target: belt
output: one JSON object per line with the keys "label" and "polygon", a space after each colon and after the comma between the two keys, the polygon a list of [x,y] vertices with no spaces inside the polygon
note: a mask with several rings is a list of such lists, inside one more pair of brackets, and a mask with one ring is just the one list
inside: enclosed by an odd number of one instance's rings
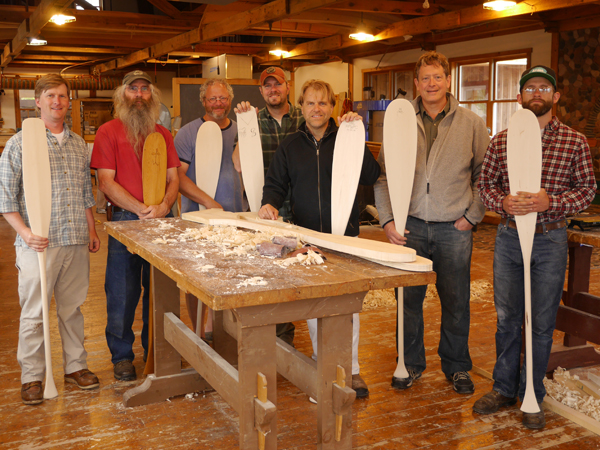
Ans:
{"label": "belt", "polygon": [[[542,234],[552,230],[558,229],[566,227],[566,220],[558,220],[560,221],[545,223],[540,223],[536,224],[535,233],[538,234]],[[503,225],[512,228],[517,228],[515,221],[509,218],[501,220]]]}
{"label": "belt", "polygon": [[108,203],[107,206],[107,220],[112,222],[112,218],[114,213],[123,212],[131,212],[127,210],[110,203]]}

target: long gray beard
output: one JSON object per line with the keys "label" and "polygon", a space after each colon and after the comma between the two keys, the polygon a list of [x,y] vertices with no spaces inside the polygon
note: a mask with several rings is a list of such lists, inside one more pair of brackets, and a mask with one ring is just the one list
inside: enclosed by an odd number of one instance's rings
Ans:
{"label": "long gray beard", "polygon": [[139,159],[146,137],[150,134],[155,131],[155,125],[156,121],[152,110],[152,106],[148,102],[143,104],[143,107],[139,109],[132,104],[125,104],[120,108],[123,110],[118,112],[118,116],[123,123],[127,132],[127,139],[134,149]]}

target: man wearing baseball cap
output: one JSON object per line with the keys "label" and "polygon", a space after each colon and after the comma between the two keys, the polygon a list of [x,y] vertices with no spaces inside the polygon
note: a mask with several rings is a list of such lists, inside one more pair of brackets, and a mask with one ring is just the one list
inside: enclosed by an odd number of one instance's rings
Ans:
{"label": "man wearing baseball cap", "polygon": [[[531,258],[531,284],[533,381],[536,400],[541,404],[546,393],[543,383],[552,346],[557,310],[562,297],[567,261],[567,236],[565,216],[575,214],[588,207],[595,195],[596,185],[588,143],[583,135],[563,124],[552,113],[552,107],[560,99],[555,71],[545,66],[536,66],[523,73],[519,83],[518,103],[535,114],[539,122],[543,155],[541,188],[539,192],[519,192],[511,196],[506,163],[507,129],[496,135],[489,144],[483,163],[478,186],[480,196],[486,208],[503,216],[496,235],[494,258],[494,301],[497,313],[496,349],[497,359],[493,375],[493,390],[475,402],[473,409],[478,414],[492,414],[502,407],[509,406],[524,398],[527,366],[520,363],[524,309],[524,271],[518,234],[514,220],[515,216],[537,212],[537,221]],[[542,407],[538,413],[523,413],[522,422],[526,428],[541,429],[546,425]]]}
{"label": "man wearing baseball cap", "polygon": [[[112,221],[139,220],[166,217],[177,198],[179,184],[177,168],[180,164],[171,133],[163,126],[156,124],[160,108],[160,91],[153,85],[150,76],[141,70],[135,70],[124,75],[122,86],[116,89],[113,95],[115,118],[100,127],[97,132],[90,166],[97,170],[100,190],[105,194],[110,204],[107,211],[107,218]],[[107,303],[107,317],[106,336],[108,346],[111,352],[115,379],[127,381],[136,379],[132,346],[135,339],[132,327],[141,292],[143,286],[143,313],[142,344],[146,355],[148,348],[149,280],[149,264],[137,255],[129,253],[126,246],[109,236],[105,284]],[[161,132],[167,144],[167,170],[165,196],[160,205],[147,205],[143,203],[142,158],[143,148],[146,137],[153,132]]]}

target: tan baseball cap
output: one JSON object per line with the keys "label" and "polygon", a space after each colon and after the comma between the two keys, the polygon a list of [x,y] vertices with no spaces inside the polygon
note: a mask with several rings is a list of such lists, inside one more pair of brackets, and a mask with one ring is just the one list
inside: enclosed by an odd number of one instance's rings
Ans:
{"label": "tan baseball cap", "polygon": [[131,84],[138,79],[142,79],[152,84],[152,80],[150,76],[145,72],[140,70],[135,70],[126,74],[123,79],[123,85],[129,85]]}
{"label": "tan baseball cap", "polygon": [[279,67],[275,67],[271,66],[266,69],[261,73],[260,80],[260,85],[262,86],[266,78],[270,77],[274,77],[279,83],[286,83],[285,74],[283,70]]}

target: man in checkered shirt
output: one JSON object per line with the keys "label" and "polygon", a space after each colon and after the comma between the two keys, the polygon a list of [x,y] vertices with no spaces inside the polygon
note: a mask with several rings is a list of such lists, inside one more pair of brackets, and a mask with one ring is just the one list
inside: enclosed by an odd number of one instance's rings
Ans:
{"label": "man in checkered shirt", "polygon": [[[502,407],[516,404],[517,397],[522,401],[525,393],[526,375],[525,361],[520,367],[521,335],[524,312],[524,273],[520,244],[513,216],[537,212],[537,222],[531,258],[531,282],[533,379],[535,394],[538,403],[542,402],[546,393],[543,383],[553,341],[552,336],[555,327],[557,310],[562,296],[567,262],[567,236],[565,216],[575,214],[589,206],[595,195],[596,186],[588,143],[583,135],[561,123],[552,113],[552,108],[559,100],[560,94],[557,90],[555,71],[545,66],[536,66],[524,72],[519,83],[520,93],[517,97],[518,102],[537,116],[539,122],[543,153],[541,189],[538,193],[518,192],[516,196],[510,194],[506,158],[507,130],[497,134],[490,143],[483,164],[478,186],[481,199],[486,207],[503,216],[496,235],[494,258],[494,300],[497,313],[496,349],[497,359],[493,375],[494,381],[493,390],[475,402],[473,410],[480,414],[490,414]],[[524,413],[522,420],[524,427],[541,430],[546,424],[542,408],[538,413]]]}
{"label": "man in checkered shirt", "polygon": [[9,140],[0,159],[0,212],[17,233],[15,244],[21,310],[17,359],[21,367],[21,396],[24,404],[41,404],[43,400],[42,382],[45,371],[41,284],[37,253],[46,250],[47,289],[49,298],[54,294],[57,308],[58,326],[62,342],[65,376],[65,382],[76,384],[80,389],[93,389],[99,386],[98,378],[88,370],[86,360],[87,354],[84,348],[84,320],[80,308],[88,293],[90,263],[89,252],[97,252],[101,244],[96,232],[92,208],[95,204],[92,189],[87,146],[81,137],[72,132],[64,122],[69,106],[69,89],[66,81],[56,73],[38,79],[35,89],[35,102],[44,123],[51,171],[52,193],[51,217],[48,238],[35,235],[30,228],[23,190],[22,151],[22,131]]}

